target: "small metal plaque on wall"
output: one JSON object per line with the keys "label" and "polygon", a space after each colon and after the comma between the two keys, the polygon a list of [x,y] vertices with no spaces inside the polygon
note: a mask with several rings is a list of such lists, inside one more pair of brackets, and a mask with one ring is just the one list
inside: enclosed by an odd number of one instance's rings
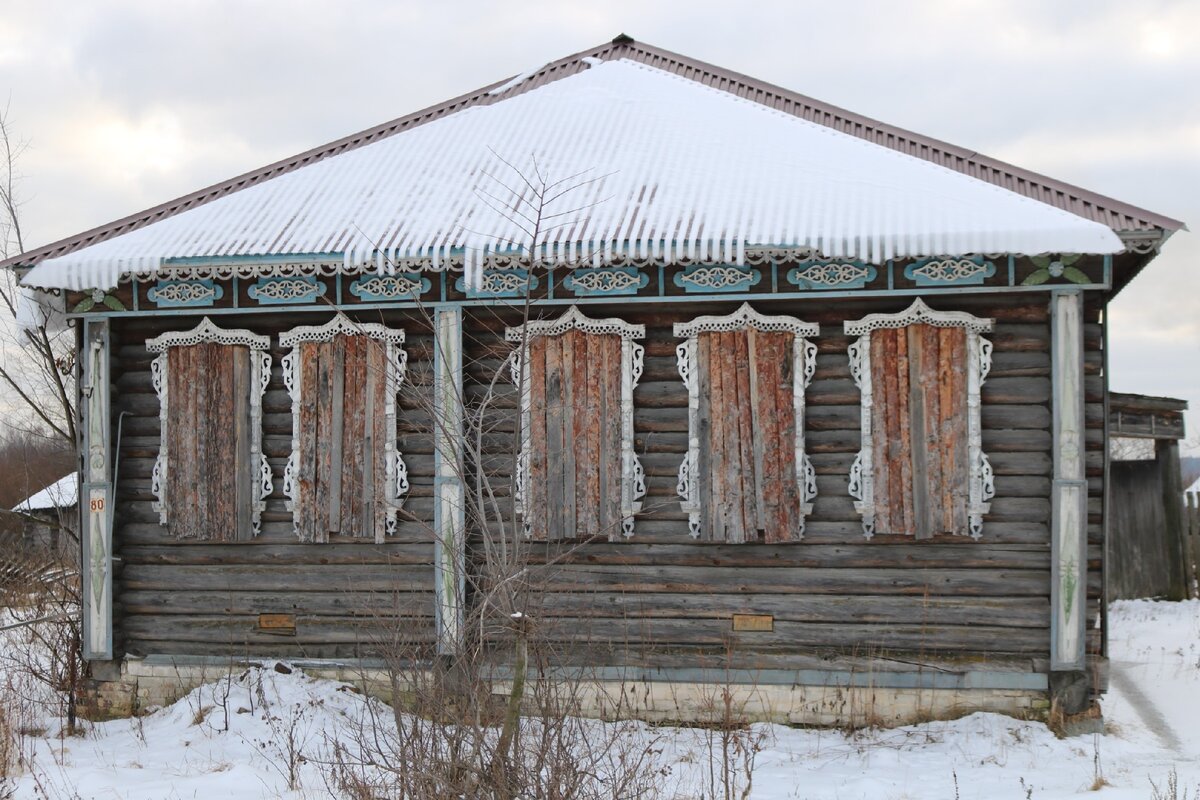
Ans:
{"label": "small metal plaque on wall", "polygon": [[734,631],[759,632],[769,632],[773,631],[773,615],[737,614],[732,615],[732,627]]}
{"label": "small metal plaque on wall", "polygon": [[271,613],[258,614],[258,621],[257,628],[259,632],[276,635],[296,636],[296,624],[295,615],[291,614]]}

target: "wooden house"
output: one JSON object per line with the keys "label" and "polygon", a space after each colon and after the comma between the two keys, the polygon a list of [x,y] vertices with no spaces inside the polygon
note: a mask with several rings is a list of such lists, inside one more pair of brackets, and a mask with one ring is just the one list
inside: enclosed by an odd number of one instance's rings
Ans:
{"label": "wooden house", "polygon": [[752,687],[763,717],[797,721],[844,721],[874,702],[877,720],[980,707],[1029,713],[1051,697],[1078,712],[1104,682],[1107,507],[1106,303],[1154,257],[1181,222],[624,37],[12,259],[32,302],[61,309],[78,332],[86,650],[95,676],[154,700],[188,671],[236,658],[287,658],[316,668],[375,664],[380,631],[430,657],[460,648],[474,606],[479,476],[486,471],[489,504],[518,512],[520,532],[545,581],[533,616],[565,666],[587,664],[597,681],[637,681],[647,716],[684,716],[686,699],[714,680]]}

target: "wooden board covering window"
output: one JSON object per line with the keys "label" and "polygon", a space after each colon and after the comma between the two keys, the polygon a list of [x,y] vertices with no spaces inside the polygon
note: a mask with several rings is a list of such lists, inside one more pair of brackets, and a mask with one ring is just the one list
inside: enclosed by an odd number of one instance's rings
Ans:
{"label": "wooden board covering window", "polygon": [[389,381],[385,343],[367,336],[338,334],[326,342],[300,342],[297,347],[302,403],[299,407],[297,497],[293,511],[297,533],[302,541],[323,542],[332,534],[375,538],[386,528],[386,512],[391,496],[387,488],[386,439],[386,404]]}
{"label": "wooden board covering window", "polygon": [[601,536],[618,540],[622,530],[622,442],[621,437],[622,339],[619,335],[586,333],[577,329],[557,335],[533,337],[528,343],[526,364],[529,396],[529,457],[522,508],[531,539],[556,540]]}
{"label": "wooden board covering window", "polygon": [[802,538],[801,496],[797,480],[794,358],[795,334],[788,332],[763,332],[749,328],[727,332],[703,332],[697,336],[694,368],[699,382],[699,451],[698,474],[694,476],[701,513],[700,536],[706,540],[738,543],[747,541],[786,542]]}
{"label": "wooden board covering window", "polygon": [[166,440],[170,456],[165,495],[170,511],[167,524],[175,537],[228,541],[251,538],[256,466],[251,457],[251,353],[249,347],[216,343],[172,347],[167,350],[168,413],[166,423]]}
{"label": "wooden board covering window", "polygon": [[962,327],[944,328],[926,324],[915,324],[902,328],[871,331],[873,463],[875,531],[884,534],[905,534],[925,538],[942,533],[968,534],[969,478],[968,443],[968,366],[967,333]]}

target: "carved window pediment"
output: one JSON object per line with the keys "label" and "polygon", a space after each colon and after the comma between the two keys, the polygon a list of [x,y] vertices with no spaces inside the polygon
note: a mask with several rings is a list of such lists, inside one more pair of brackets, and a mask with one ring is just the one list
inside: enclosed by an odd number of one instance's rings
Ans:
{"label": "carved window pediment", "polygon": [[857,337],[849,347],[851,373],[861,392],[861,448],[851,468],[849,489],[868,539],[876,533],[900,533],[923,538],[947,532],[979,538],[994,490],[992,468],[982,448],[981,389],[990,368],[992,344],[980,334],[992,331],[994,320],[959,311],[935,311],[918,298],[907,310],[894,314],[874,314],[844,324],[845,333]]}
{"label": "carved window pediment", "polygon": [[633,393],[643,369],[644,348],[634,340],[644,338],[646,328],[616,319],[591,319],[574,307],[558,319],[534,321],[506,330],[506,341],[526,345],[514,351],[510,363],[513,383],[524,388],[520,397],[521,441],[515,484],[515,498],[527,537],[540,540],[573,539],[605,536],[611,540],[634,535],[634,515],[641,510],[641,498],[645,493],[645,475],[633,448]]}
{"label": "carved window pediment", "polygon": [[262,449],[262,399],[271,373],[270,338],[242,329],[222,329],[207,318],[190,331],[164,333],[145,342],[148,351],[158,354],[151,364],[152,383],[160,402],[160,445],[152,475],[153,508],[177,538],[234,539],[259,533],[265,501],[273,490],[272,472]]}
{"label": "carved window pediment", "polygon": [[371,538],[380,543],[396,529],[400,501],[409,489],[407,469],[397,446],[397,394],[403,381],[407,360],[404,331],[373,323],[357,323],[340,314],[321,326],[298,326],[280,336],[280,344],[292,351],[282,359],[285,383],[292,401],[293,430],[292,451],[285,470],[284,489],[298,539],[307,542],[324,542],[332,534]]}
{"label": "carved window pediment", "polygon": [[807,337],[819,335],[819,326],[790,317],[761,315],[747,303],[728,316],[705,316],[675,326],[675,335],[686,339],[677,348],[678,368],[689,392],[689,448],[680,468],[677,487],[693,538],[737,542],[752,541],[783,542],[800,540],[817,491],[815,473],[805,451],[804,423],[805,393],[816,367],[816,347]]}

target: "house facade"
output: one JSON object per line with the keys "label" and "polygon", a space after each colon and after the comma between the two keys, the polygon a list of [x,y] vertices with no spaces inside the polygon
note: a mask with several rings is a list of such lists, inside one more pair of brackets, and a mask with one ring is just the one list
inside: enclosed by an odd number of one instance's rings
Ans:
{"label": "house facade", "polygon": [[980,707],[1028,714],[1052,698],[1067,712],[1081,711],[1104,683],[1107,447],[1105,306],[1182,223],[619,36],[613,42],[11,260],[40,311],[57,307],[78,331],[86,649],[96,677],[155,701],[186,672],[238,659],[284,658],[327,670],[377,667],[384,646],[411,648],[415,668],[477,637],[466,624],[494,594],[476,578],[499,542],[519,541],[538,590],[519,606],[555,655],[545,669],[586,667],[599,684],[637,683],[645,715],[679,719],[702,686],[731,681],[753,695],[764,717],[797,722],[846,721],[869,712],[883,722]]}

